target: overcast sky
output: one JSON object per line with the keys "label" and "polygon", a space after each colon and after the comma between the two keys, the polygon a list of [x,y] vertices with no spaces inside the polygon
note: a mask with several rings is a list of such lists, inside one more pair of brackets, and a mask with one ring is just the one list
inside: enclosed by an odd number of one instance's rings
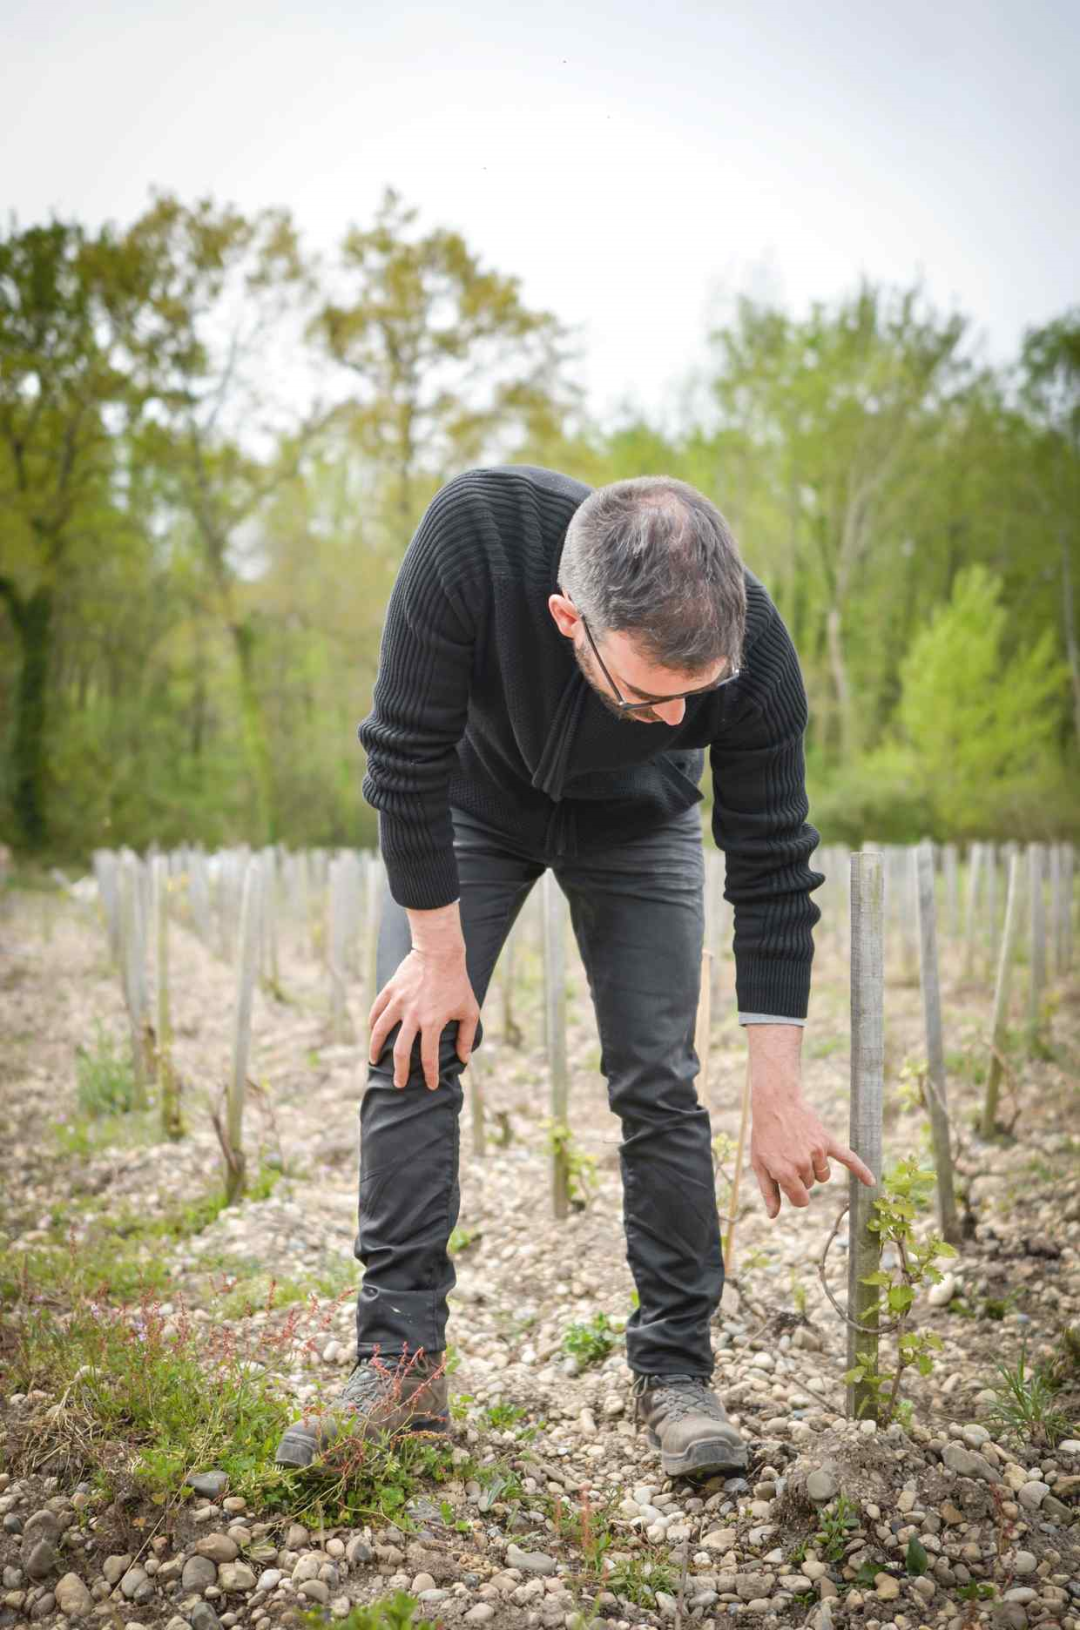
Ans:
{"label": "overcast sky", "polygon": [[881,4],[868,0],[542,0],[459,0],[454,7],[380,1],[183,0],[9,1],[0,30],[0,135],[4,202],[24,225],[55,212],[91,223],[132,218],[155,187],[254,207],[289,205],[313,245],[330,247],[348,223],[368,221],[386,183],[420,206],[422,224],[456,226],[491,267],[521,277],[525,299],[578,327],[585,357],[579,374],[598,413],[631,398],[653,414],[670,406],[677,381],[702,361],[703,336],[735,289],[771,296],[796,311],[849,290],[860,274],[903,285],[920,275],[939,309],[968,312],[994,359],[1010,357],[1025,325],[1052,318],[1080,298],[1080,7],[1072,0]]}

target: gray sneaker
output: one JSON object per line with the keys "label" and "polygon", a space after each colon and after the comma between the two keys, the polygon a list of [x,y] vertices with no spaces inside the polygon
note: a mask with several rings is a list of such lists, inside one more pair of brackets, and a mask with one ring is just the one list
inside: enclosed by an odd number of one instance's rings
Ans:
{"label": "gray sneaker", "polygon": [[748,1447],[728,1420],[722,1404],[700,1376],[676,1375],[638,1375],[634,1381],[635,1421],[644,1423],[651,1445],[660,1449],[662,1466],[666,1476],[706,1476],[744,1471],[748,1461]]}
{"label": "gray sneaker", "polygon": [[449,1425],[448,1382],[441,1353],[416,1355],[410,1360],[360,1360],[352,1371],[340,1394],[321,1410],[289,1425],[281,1439],[275,1455],[276,1464],[294,1467],[309,1467],[316,1456],[325,1452],[343,1433],[363,1439],[381,1439],[402,1431],[446,1431]]}

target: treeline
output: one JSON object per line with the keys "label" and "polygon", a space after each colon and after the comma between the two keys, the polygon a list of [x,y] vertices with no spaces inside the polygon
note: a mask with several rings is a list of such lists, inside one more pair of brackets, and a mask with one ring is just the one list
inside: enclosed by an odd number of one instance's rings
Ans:
{"label": "treeline", "polygon": [[26,852],[83,859],[97,846],[227,842],[372,845],[375,819],[363,803],[356,725],[368,709],[385,604],[401,554],[431,493],[457,469],[494,461],[550,464],[595,484],[649,471],[677,474],[713,496],[780,607],[800,651],[812,707],[808,743],[813,818],[829,841],[1077,836],[1080,694],[1073,586],[1080,564],[1080,309],[1028,335],[1013,366],[995,369],[977,359],[966,318],[933,312],[920,291],[863,286],[801,319],[746,298],[703,344],[703,361],[677,433],[637,418],[610,429],[590,422],[575,384],[572,337],[554,315],[525,306],[517,279],[487,269],[456,232],[425,228],[391,191],[369,225],[349,229],[333,257],[309,255],[290,217],[157,196],[130,227],[91,230],[74,221],[10,228],[0,244],[0,835]]}

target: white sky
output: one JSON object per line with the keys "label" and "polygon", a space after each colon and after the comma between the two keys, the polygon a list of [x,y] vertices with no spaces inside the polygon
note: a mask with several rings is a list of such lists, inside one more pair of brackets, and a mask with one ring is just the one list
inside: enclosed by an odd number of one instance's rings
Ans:
{"label": "white sky", "polygon": [[1071,0],[881,4],[871,0],[555,1],[518,7],[510,0],[461,0],[453,7],[392,0],[312,0],[303,8],[276,0],[103,0],[95,7],[69,0],[9,0],[0,23],[0,199],[24,225],[54,212],[92,223],[133,218],[155,187],[254,207],[289,205],[312,245],[329,248],[351,221],[366,222],[388,182],[421,208],[421,225],[456,226],[492,268],[521,277],[525,300],[580,328],[582,380],[598,413],[630,398],[654,414],[670,407],[677,382],[701,362],[709,319],[736,288],[775,297],[795,312],[851,289],[860,273],[903,285],[920,275],[939,309],[968,312],[995,360],[1011,357],[1024,326],[1052,318],[1080,298],[1080,8]]}

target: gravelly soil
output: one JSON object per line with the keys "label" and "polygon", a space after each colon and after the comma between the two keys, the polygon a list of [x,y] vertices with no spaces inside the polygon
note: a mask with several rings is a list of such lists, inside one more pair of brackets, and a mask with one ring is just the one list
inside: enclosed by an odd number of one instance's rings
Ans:
{"label": "gravelly soil", "polygon": [[[605,1313],[618,1325],[632,1305],[620,1218],[617,1123],[608,1111],[583,972],[570,957],[571,1122],[577,1147],[596,1162],[585,1205],[563,1222],[552,1220],[536,938],[523,944],[514,1008],[525,1042],[513,1048],[502,1035],[498,977],[485,1012],[486,1039],[477,1056],[489,1137],[486,1155],[473,1153],[471,1126],[463,1125],[458,1283],[452,1301],[453,1387],[474,1401],[454,1431],[486,1452],[512,1454],[516,1437],[476,1426],[476,1411],[502,1399],[544,1423],[532,1446],[534,1484],[576,1499],[653,1494],[619,1516],[619,1542],[687,1556],[683,1598],[632,1605],[613,1596],[597,1609],[614,1623],[707,1622],[748,1613],[769,1623],[802,1623],[809,1613],[855,1624],[1080,1623],[1080,1455],[1003,1434],[987,1415],[996,1361],[1015,1362],[1024,1340],[1032,1363],[1059,1352],[1063,1329],[1080,1324],[1080,985],[1060,980],[1046,1057],[1016,1065],[1002,1110],[1013,1135],[985,1145],[972,1130],[991,1003],[986,981],[962,981],[958,949],[943,948],[945,1026],[966,1235],[949,1304],[918,1307],[918,1328],[937,1330],[943,1343],[932,1377],[906,1383],[914,1413],[907,1428],[870,1436],[843,1422],[844,1329],[817,1285],[817,1262],[847,1188],[841,1172],[813,1191],[810,1207],[768,1221],[748,1167],[742,1185],[735,1267],[715,1329],[716,1389],[754,1448],[747,1490],[666,1485],[657,1456],[630,1420],[627,1368],[617,1348],[605,1362],[570,1374],[561,1344],[568,1324]],[[151,1213],[205,1191],[222,1158],[210,1114],[228,1074],[234,975],[180,923],[172,934],[174,1052],[189,1129],[185,1138],[65,1155],[61,1141],[76,1127],[75,1048],[91,1045],[98,1022],[119,1039],[126,1033],[120,990],[93,907],[11,891],[0,924],[0,1080],[5,1110],[0,1129],[3,1234],[16,1252],[101,1206]],[[343,1295],[313,1353],[303,1354],[286,1377],[300,1400],[349,1370],[351,1349],[359,1101],[364,1081],[364,1049],[328,1042],[328,984],[307,936],[294,924],[283,939],[279,998],[257,992],[245,1133],[249,1163],[285,1166],[269,1197],[230,1208],[206,1231],[171,1246],[172,1299],[223,1323],[221,1291],[231,1291],[238,1333],[257,1345],[285,1316],[258,1312],[272,1279],[337,1285]],[[813,1528],[796,1492],[813,1464],[830,1467],[888,1553],[905,1509],[931,1515],[920,1531],[945,1545],[934,1594],[855,1588],[837,1571],[841,1594],[820,1605],[777,1581],[799,1569],[774,1557]],[[493,1508],[477,1526],[473,1561],[454,1570],[458,1589],[424,1607],[448,1620],[489,1602],[497,1624],[564,1623],[575,1603],[548,1583],[535,1592],[528,1569],[505,1572],[508,1514]],[[847,963],[834,936],[819,949],[804,1055],[805,1092],[832,1131],[847,1139]],[[891,977],[886,994],[886,1160],[928,1148],[924,1111],[903,1100],[899,1082],[923,1056],[919,989]],[[715,1133],[736,1139],[746,1044],[735,1020],[729,965],[713,1027],[707,1096]],[[352,1565],[331,1606],[371,1599],[426,1572],[399,1553]],[[990,1451],[1009,1499],[1003,1516],[993,1480],[952,1468],[942,1453],[980,1423],[990,1425]],[[268,1622],[295,1609],[295,1585],[215,1600],[224,1622]],[[188,1618],[211,1590],[137,1604],[138,1623]],[[27,1477],[0,1491],[18,1513],[66,1491]],[[1064,1518],[1015,1502],[1022,1481],[1062,1487]],[[26,1596],[0,1606],[0,1627],[47,1619]],[[547,1523],[520,1543],[561,1558],[560,1539]],[[1080,1387],[1072,1376],[1057,1402],[1080,1422]],[[830,1282],[844,1295],[843,1239],[830,1252]],[[349,1007],[358,1036],[368,1001],[357,979]],[[4,1569],[20,1569],[20,1538],[0,1541]],[[984,1580],[996,1587],[995,1599],[968,1601],[962,1587]],[[462,1486],[452,1497],[475,1519],[477,1496]],[[722,1158],[717,1192],[726,1206],[731,1155]],[[1012,1565],[1019,1552],[1037,1559],[1030,1580]],[[813,1598],[828,1594],[809,1568],[801,1580]]]}

